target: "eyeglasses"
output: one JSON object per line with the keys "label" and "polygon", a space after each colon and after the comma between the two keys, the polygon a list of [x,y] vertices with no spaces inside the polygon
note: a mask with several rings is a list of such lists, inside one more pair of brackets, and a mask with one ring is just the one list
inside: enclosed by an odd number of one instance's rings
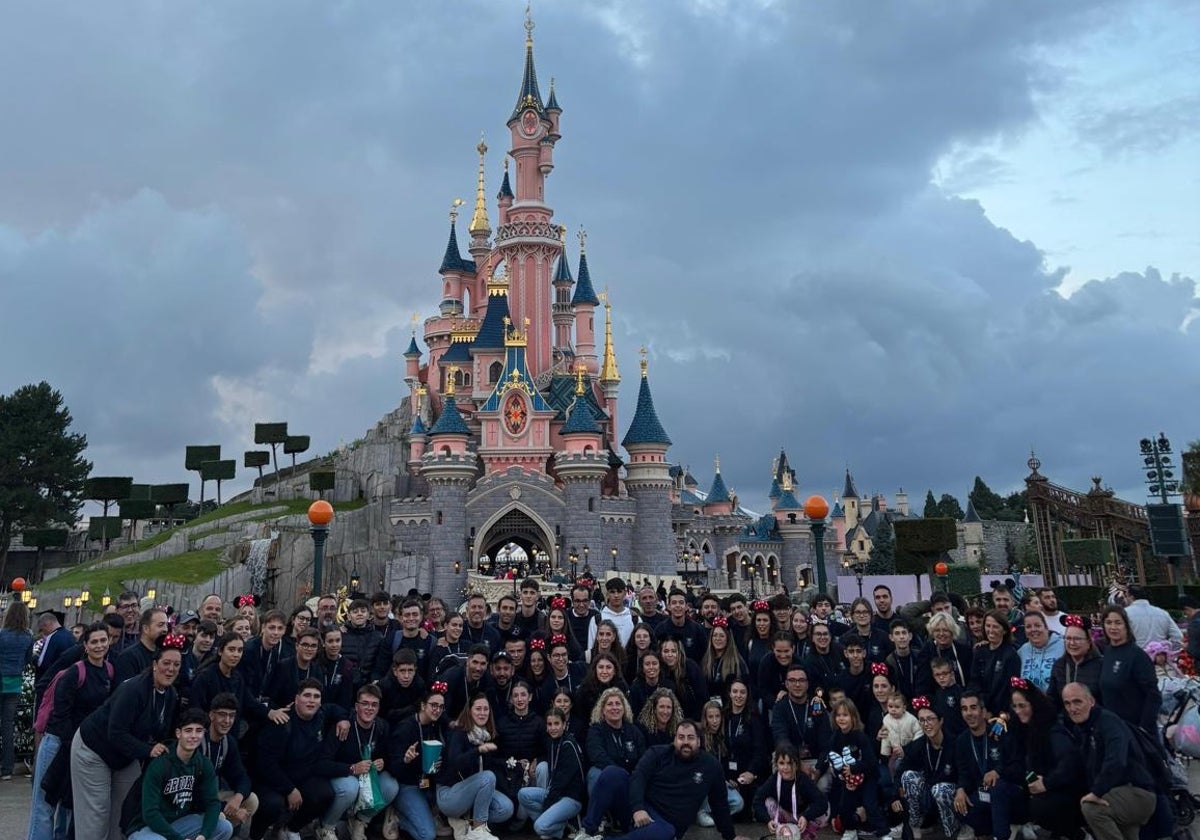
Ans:
{"label": "eyeglasses", "polygon": [[427,703],[427,708],[434,710],[440,710],[445,708],[444,703]]}
{"label": "eyeglasses", "polygon": [[366,709],[376,708],[376,709],[380,707],[380,703],[376,701],[363,701],[361,700],[357,702],[358,707],[359,706]]}
{"label": "eyeglasses", "polygon": [[929,717],[925,718],[920,718],[919,722],[921,726],[931,726],[935,724],[937,720],[935,717]]}
{"label": "eyeglasses", "polygon": [[212,714],[219,719],[228,720],[235,719],[237,714],[236,711],[213,711]]}
{"label": "eyeglasses", "polygon": [[790,684],[805,683],[809,681],[805,678],[786,678],[786,682]]}
{"label": "eyeglasses", "polygon": [[314,650],[318,648],[318,645],[315,643],[302,643],[297,646],[302,649],[310,649]]}

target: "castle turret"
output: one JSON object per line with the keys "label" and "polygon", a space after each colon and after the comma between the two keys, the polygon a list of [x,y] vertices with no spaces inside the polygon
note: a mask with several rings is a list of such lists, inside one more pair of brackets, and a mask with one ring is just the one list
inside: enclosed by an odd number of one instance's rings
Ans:
{"label": "castle turret", "polygon": [[983,557],[984,540],[983,529],[983,521],[977,512],[972,499],[968,495],[968,503],[963,520],[957,525],[963,550],[964,558],[968,563],[979,563]]}
{"label": "castle turret", "polygon": [[642,374],[635,414],[622,443],[630,456],[626,468],[626,485],[630,496],[635,499],[637,516],[634,526],[633,540],[635,568],[654,574],[664,575],[677,573],[675,540],[671,527],[671,487],[670,467],[666,460],[666,454],[671,442],[656,413],[648,380],[647,364],[644,347],[641,368]]}
{"label": "castle turret", "polygon": [[406,370],[405,375],[405,381],[409,386],[410,390],[416,387],[419,380],[421,351],[417,343],[415,327],[408,348],[404,353]]}
{"label": "castle turret", "polygon": [[[456,405],[453,374],[458,370],[451,369],[440,415],[428,434],[429,450],[422,456],[421,475],[429,483],[430,515],[430,592],[455,592],[464,584],[467,571],[462,565],[462,535],[467,533],[466,516],[467,494],[477,473],[477,458],[467,447],[470,432]],[[455,563],[460,563],[459,571],[455,571]]]}
{"label": "castle turret", "polygon": [[416,477],[421,473],[422,460],[426,449],[427,439],[427,431],[421,417],[423,403],[427,390],[423,385],[418,385],[414,393],[411,401],[413,422],[409,434],[410,451],[407,464],[410,475]]}
{"label": "castle turret", "polygon": [[599,362],[596,352],[596,337],[594,321],[594,310],[599,303],[590,276],[586,253],[586,231],[581,229],[579,233],[580,249],[579,275],[571,302],[574,309],[576,339],[575,346],[577,360],[585,365],[589,373],[595,374],[599,373]]}
{"label": "castle turret", "polygon": [[[491,250],[490,240],[491,228],[487,212],[485,188],[485,161],[488,148],[482,137],[476,149],[479,156],[475,204],[469,231],[471,237],[469,249],[473,259],[473,267],[484,266]],[[473,311],[482,311],[487,303],[484,299],[486,294],[485,285],[488,278],[476,276],[471,301]]]}
{"label": "castle turret", "polygon": [[509,158],[506,156],[504,160],[504,171],[501,185],[497,195],[499,211],[499,225],[505,225],[508,221],[508,210],[512,205],[514,197],[509,178]]}
{"label": "castle turret", "polygon": [[908,498],[908,494],[901,487],[896,494],[896,498],[897,512],[902,516],[907,518],[910,514],[910,510]]}
{"label": "castle turret", "polygon": [[617,364],[612,333],[611,302],[607,291],[603,294],[605,313],[605,340],[604,353],[599,375],[599,383],[604,394],[605,406],[609,419],[611,437],[615,439],[616,431],[619,427],[617,410],[618,406],[617,398],[621,379]]}
{"label": "castle turret", "polygon": [[849,469],[847,468],[842,496],[844,504],[845,528],[847,533],[853,531],[857,526],[862,516],[860,497]]}
{"label": "castle turret", "polygon": [[450,230],[447,244],[439,271],[443,278],[442,300],[440,306],[440,313],[448,317],[463,315],[463,300],[464,278],[475,273],[475,265],[462,257],[459,248],[456,232],[456,221],[459,207],[462,203],[462,199],[456,199],[450,213]]}
{"label": "castle turret", "polygon": [[571,291],[574,284],[565,247],[565,226],[559,226],[560,238],[564,245],[558,259],[553,279],[554,296],[553,317],[555,336],[554,344],[557,351],[565,355],[573,355],[573,348],[571,342],[571,329],[574,324],[575,318],[571,302]]}
{"label": "castle turret", "polygon": [[732,513],[732,499],[720,471],[720,460],[718,456],[714,460],[714,478],[704,504],[704,512],[708,515],[727,515]]}
{"label": "castle turret", "polygon": [[551,123],[548,135],[554,142],[562,138],[559,130],[559,118],[563,110],[557,101],[555,80],[552,76],[551,80],[549,96],[544,108],[549,118]]}

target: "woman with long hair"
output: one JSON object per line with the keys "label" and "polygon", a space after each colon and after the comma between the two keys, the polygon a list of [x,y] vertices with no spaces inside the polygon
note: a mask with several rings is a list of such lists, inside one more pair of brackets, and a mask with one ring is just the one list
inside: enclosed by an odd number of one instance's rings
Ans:
{"label": "woman with long hair", "polygon": [[[851,700],[839,699],[830,704],[830,714],[833,725],[828,755],[818,758],[818,774],[823,775],[825,769],[830,769],[832,781],[829,792],[831,817],[839,818],[845,829],[841,840],[857,840],[860,824],[880,837],[888,831],[879,804],[879,765],[876,746],[863,730],[858,711]],[[866,819],[861,819],[858,814],[860,808],[865,811]]]}
{"label": "woman with long hair", "polygon": [[970,682],[982,692],[986,708],[995,715],[1008,708],[1011,679],[1020,675],[1021,667],[1020,657],[1012,641],[1012,631],[1004,610],[991,610],[984,617],[983,629],[986,642],[975,648]]}
{"label": "woman with long hair", "polygon": [[1085,619],[1081,615],[1069,614],[1061,617],[1064,654],[1053,664],[1047,694],[1051,703],[1057,711],[1062,711],[1062,689],[1071,682],[1077,682],[1087,686],[1095,697],[1099,697],[1102,657],[1094,644]]}
{"label": "woman with long hair", "polygon": [[734,642],[728,626],[728,619],[723,616],[718,616],[713,619],[707,647],[701,662],[701,668],[706,680],[708,698],[720,697],[727,682],[736,677],[747,677],[748,669]]}
{"label": "woman with long hair", "polygon": [[[727,800],[731,816],[743,811],[745,803],[736,780],[738,775],[730,747],[726,737],[722,704],[722,700],[714,699],[706,702],[702,708],[701,721],[701,739],[703,749],[715,757],[722,769],[726,784]],[[702,826],[709,827],[716,825],[706,798],[697,816],[697,823]]]}
{"label": "woman with long hair", "polygon": [[625,660],[625,650],[619,639],[619,630],[614,622],[609,619],[602,619],[596,626],[595,637],[592,647],[588,652],[587,659],[589,663],[599,655],[604,654],[612,656],[617,663],[619,669],[623,671]]}
{"label": "woman with long hair", "polygon": [[431,768],[424,766],[423,744],[441,744],[440,749],[444,751],[445,731],[443,718],[447,685],[436,680],[418,702],[416,712],[398,723],[389,740],[388,769],[399,784],[399,791],[393,805],[398,816],[400,827],[415,840],[436,840],[436,824],[426,791],[431,783],[431,778],[441,767],[442,758],[438,759]]}
{"label": "woman with long hair", "polygon": [[92,840],[121,840],[120,822],[123,802],[141,775],[142,763],[167,751],[177,705],[177,697],[174,685],[181,667],[185,637],[168,634],[159,641],[150,668],[120,684],[104,703],[81,723],[71,742],[71,780],[76,837]]}
{"label": "woman with long hair", "polygon": [[624,677],[631,685],[641,672],[641,659],[646,653],[654,650],[653,628],[643,622],[635,625],[625,646]]}
{"label": "woman with long hair", "polygon": [[793,609],[791,620],[791,632],[794,642],[795,656],[801,660],[807,655],[811,648],[810,629],[811,625],[809,615],[803,608],[797,607]]}
{"label": "woman with long hair", "polygon": [[647,748],[642,730],[633,722],[633,713],[623,689],[613,687],[602,691],[591,712],[586,744],[586,752],[588,760],[587,783],[589,795],[603,770],[612,765],[630,774]]}
{"label": "woman with long hair", "polygon": [[674,692],[680,703],[685,717],[695,720],[706,697],[707,685],[699,665],[689,657],[684,656],[678,639],[668,637],[660,642],[660,654],[664,667],[664,673],[675,685]]}
{"label": "woman with long hair", "polygon": [[577,716],[572,713],[575,706],[573,693],[565,688],[559,688],[554,691],[549,704],[549,708],[559,710],[567,719],[567,728],[569,733],[582,748],[586,742],[587,730],[590,725],[590,717]]}
{"label": "woman with long hair", "polygon": [[444,622],[442,634],[430,652],[428,667],[430,677],[434,678],[443,674],[452,667],[465,664],[472,644],[469,638],[464,635],[465,619],[459,612],[448,614]]}
{"label": "woman with long hair", "polygon": [[79,663],[69,667],[54,687],[53,708],[37,749],[33,779],[33,791],[28,840],[45,840],[51,836],[53,822],[56,836],[66,836],[71,804],[69,796],[55,797],[60,812],[55,815],[55,806],[49,803],[43,785],[44,780],[68,781],[70,776],[70,760],[68,752],[62,749],[63,744],[69,745],[82,721],[106,701],[113,690],[113,670],[107,659],[110,643],[107,625],[97,622],[87,627],[80,636],[84,655]]}
{"label": "woman with long hair", "polygon": [[317,661],[321,668],[324,688],[322,699],[323,704],[335,704],[348,711],[354,701],[354,667],[348,658],[342,655],[343,631],[339,625],[334,624],[321,629],[321,651]]}
{"label": "woman with long hair", "polygon": [[530,640],[529,649],[524,666],[524,677],[529,683],[535,699],[535,706],[540,695],[540,690],[545,682],[549,667],[546,650],[546,639],[541,637],[535,637]]}
{"label": "woman with long hair", "polygon": [[629,693],[631,706],[636,709],[641,709],[650,696],[658,689],[663,688],[674,690],[675,684],[664,672],[662,659],[659,653],[652,649],[641,656],[638,676],[630,686]]}
{"label": "woman with long hair", "polygon": [[811,683],[810,690],[815,693],[820,688],[827,695],[833,689],[839,687],[848,666],[840,645],[833,640],[829,625],[824,619],[814,618],[811,630],[812,647],[808,656],[802,661]]}
{"label": "woman with long hair", "polygon": [[683,718],[678,701],[671,689],[659,688],[653,692],[645,702],[637,717],[637,724],[643,731],[647,747],[673,743],[677,726]]}
{"label": "woman with long hair", "polygon": [[749,801],[753,796],[756,785],[768,774],[770,763],[770,744],[766,721],[759,713],[748,682],[742,678],[734,678],[727,684],[722,705],[722,736],[729,753],[728,762],[723,765],[728,768],[731,780],[736,785],[744,801]]}
{"label": "woman with long hair", "polygon": [[302,632],[314,626],[315,618],[313,611],[303,603],[292,610],[287,623],[287,629],[283,637],[282,642],[284,649],[282,653],[286,657],[295,657],[297,641]]}
{"label": "woman with long hair", "polygon": [[496,836],[488,826],[505,823],[514,815],[513,802],[497,790],[496,773],[485,766],[498,749],[496,727],[490,703],[484,694],[476,694],[471,698],[448,735],[440,768],[437,774],[436,801],[438,808],[447,819],[457,839],[469,837],[473,840],[493,840]]}
{"label": "woman with long hair", "polygon": [[546,740],[546,759],[538,764],[533,785],[522,788],[518,793],[519,803],[532,819],[534,832],[542,840],[556,840],[561,837],[568,823],[581,812],[586,793],[586,785],[582,750],[567,728],[567,716],[557,709],[550,709],[545,716]]}
{"label": "woman with long hair", "polygon": [[864,597],[857,597],[852,602],[850,608],[851,627],[840,639],[843,649],[850,638],[855,637],[861,640],[869,662],[881,662],[891,653],[892,645],[885,632],[875,625],[872,604]]}
{"label": "woman with long hair", "polygon": [[1146,733],[1155,733],[1158,714],[1161,707],[1161,696],[1153,663],[1145,652],[1137,645],[1125,608],[1115,605],[1107,605],[1101,614],[1101,623],[1106,643],[1101,662],[1098,702],[1131,725],[1141,727]]}
{"label": "woman with long hair", "polygon": [[543,635],[548,639],[556,635],[562,635],[566,637],[570,661],[579,661],[584,659],[583,645],[575,637],[568,615],[569,604],[566,599],[560,596],[551,599],[550,608],[547,614],[547,630]]}
{"label": "woman with long hair", "polygon": [[773,616],[766,600],[757,600],[752,605],[752,613],[750,627],[747,632],[746,647],[746,660],[752,684],[757,685],[759,664],[764,657],[770,657],[772,652],[773,626]]}
{"label": "woman with long hair", "polygon": [[1056,710],[1046,695],[1032,683],[1023,678],[1015,678],[1012,682],[1010,706],[1014,719],[1010,724],[1009,737],[1015,737],[1024,755],[1030,819],[1057,837],[1082,840],[1084,823],[1079,800],[1087,791],[1082,758],[1075,744],[1058,718]]}
{"label": "woman with long hair", "polygon": [[620,670],[619,664],[613,655],[600,652],[589,665],[588,671],[578,690],[578,697],[574,712],[579,719],[587,720],[601,695],[611,688],[617,688],[624,692],[628,691]]}
{"label": "woman with long hair", "polygon": [[30,631],[29,610],[24,602],[14,599],[5,613],[3,626],[0,630],[0,780],[8,780],[12,778],[15,760],[16,714],[22,691],[24,669],[32,662],[33,637]]}

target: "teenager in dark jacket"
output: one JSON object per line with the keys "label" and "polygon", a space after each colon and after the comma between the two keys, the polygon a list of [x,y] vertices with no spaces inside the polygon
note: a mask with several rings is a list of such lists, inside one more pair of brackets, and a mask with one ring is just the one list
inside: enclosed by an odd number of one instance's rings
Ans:
{"label": "teenager in dark jacket", "polygon": [[646,748],[644,735],[641,730],[633,721],[633,714],[624,691],[619,688],[608,688],[600,695],[591,718],[592,722],[587,731],[586,753],[589,766],[587,777],[589,793],[603,770],[611,765],[630,773]]}
{"label": "teenager in dark jacket", "polygon": [[803,660],[810,682],[810,689],[814,694],[820,688],[827,697],[832,689],[840,687],[841,678],[848,667],[840,645],[833,640],[827,626],[817,622],[811,629],[812,649]]}
{"label": "teenager in dark jacket", "polygon": [[567,824],[580,813],[586,794],[586,782],[582,750],[566,730],[567,716],[556,709],[550,709],[545,715],[545,760],[538,763],[533,784],[520,789],[518,793],[518,805],[533,821],[533,830],[539,838],[560,838]]}
{"label": "teenager in dark jacket", "polygon": [[373,677],[377,653],[381,642],[380,637],[370,622],[370,605],[366,599],[359,598],[351,601],[347,611],[347,619],[342,631],[342,655],[350,664],[354,680],[354,689],[367,682]]}
{"label": "teenager in dark jacket", "polygon": [[[398,781],[388,772],[387,758],[390,741],[390,729],[387,721],[380,719],[381,693],[377,686],[368,684],[359,688],[356,694],[349,735],[343,740],[336,737],[326,737],[323,757],[343,766],[343,772],[331,779],[333,801],[321,819],[321,825],[331,833],[342,816],[347,816],[351,837],[365,836],[366,820],[359,819],[352,810],[359,793],[359,777],[374,767],[383,802],[389,804],[395,799],[399,789]],[[395,811],[389,810],[385,817],[384,834],[394,834],[399,825]]]}
{"label": "teenager in dark jacket", "polygon": [[444,674],[451,668],[465,664],[473,643],[463,635],[463,630],[465,623],[465,618],[456,612],[446,618],[444,631],[431,650],[428,671],[429,677],[434,680],[444,679]]}
{"label": "teenager in dark jacket", "polygon": [[253,699],[264,699],[264,685],[270,682],[281,658],[285,655],[282,639],[286,629],[286,616],[281,610],[270,610],[263,617],[261,634],[245,642],[244,652],[238,668],[244,677],[247,695]]}
{"label": "teenager in dark jacket", "polygon": [[355,688],[355,677],[354,670],[349,660],[341,655],[343,635],[342,629],[336,626],[325,627],[321,632],[322,649],[317,661],[323,672],[323,701],[348,709],[353,703]]}
{"label": "teenager in dark jacket", "polygon": [[757,786],[751,808],[755,820],[766,823],[768,832],[774,836],[781,825],[792,824],[797,825],[804,840],[814,840],[817,836],[819,827],[824,824],[828,803],[826,796],[808,776],[800,770],[801,759],[792,744],[778,744],[774,753],[774,771]]}
{"label": "teenager in dark jacket", "polygon": [[[851,701],[843,699],[831,703],[829,712],[833,725],[827,753],[818,757],[817,772],[819,777],[829,768],[832,779],[829,792],[831,817],[838,817],[846,830],[842,840],[854,840],[857,836],[856,829],[861,825],[881,837],[888,830],[879,805],[879,768],[877,743],[864,732],[857,710]],[[866,820],[861,820],[858,815],[858,808],[865,810]]]}
{"label": "teenager in dark jacket", "polygon": [[222,802],[222,813],[235,827],[249,820],[258,808],[258,798],[252,791],[252,782],[238,743],[232,733],[238,718],[238,700],[230,693],[220,693],[212,699],[208,713],[208,725],[203,742],[199,748],[212,763],[218,779],[218,795]]}
{"label": "teenager in dark jacket", "polygon": [[434,657],[434,649],[437,642],[436,638],[425,633],[422,628],[423,613],[420,600],[410,598],[404,601],[400,609],[399,630],[386,637],[373,652],[373,664],[365,661],[361,669],[370,669],[369,672],[377,679],[386,673],[396,652],[402,649],[412,650],[416,658],[417,674],[427,681],[431,673],[430,664]]}
{"label": "teenager in dark jacket", "polygon": [[[497,778],[497,789],[516,804],[518,791],[532,779],[538,762],[544,754],[545,727],[544,719],[532,711],[530,688],[524,680],[515,679],[509,694],[510,706],[508,714],[496,718],[497,738],[499,746],[498,756],[504,763],[504,773]],[[515,830],[530,817],[517,804],[514,822],[508,829]],[[510,762],[515,762],[515,766],[509,766]]]}
{"label": "teenager in dark jacket", "polygon": [[76,837],[119,839],[122,804],[140,775],[142,762],[166,752],[177,704],[177,696],[173,686],[182,663],[183,636],[168,635],[163,638],[150,669],[119,685],[109,699],[82,722],[71,743],[71,777]]}
{"label": "teenager in dark jacket", "polygon": [[325,752],[325,739],[338,737],[328,730],[334,726],[348,733],[350,725],[341,712],[332,712],[322,706],[320,680],[306,679],[299,684],[287,723],[266,726],[259,735],[256,747],[255,789],[261,801],[251,824],[251,838],[261,838],[269,827],[284,823],[289,831],[298,832],[301,827],[324,814],[333,801],[334,793],[331,780],[344,774],[345,766],[328,758]]}
{"label": "teenager in dark jacket", "polygon": [[228,693],[237,698],[239,718],[259,723],[267,718],[268,705],[252,696],[246,684],[245,674],[238,667],[244,655],[245,642],[238,633],[230,632],[221,636],[216,643],[216,657],[198,671],[189,690],[189,707],[208,711],[214,698],[219,694]]}
{"label": "teenager in dark jacket", "polygon": [[395,653],[390,672],[377,683],[383,698],[382,712],[381,716],[393,725],[413,714],[420,699],[427,691],[427,684],[417,674],[416,655],[410,650],[401,649]]}
{"label": "teenager in dark jacket", "polygon": [[[299,686],[305,680],[315,680],[323,685],[324,673],[317,661],[320,645],[320,635],[316,629],[302,629],[295,640],[295,656],[282,659],[263,689],[271,704],[271,709],[283,709],[290,705],[295,697]],[[322,698],[323,705],[331,705],[326,699]]]}

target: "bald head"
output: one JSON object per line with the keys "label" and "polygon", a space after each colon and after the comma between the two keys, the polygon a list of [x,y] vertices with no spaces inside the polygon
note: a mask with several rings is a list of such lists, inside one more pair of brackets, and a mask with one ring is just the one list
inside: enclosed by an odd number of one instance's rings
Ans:
{"label": "bald head", "polygon": [[1073,682],[1068,684],[1063,688],[1062,695],[1064,709],[1073,723],[1080,724],[1087,720],[1095,704],[1095,699],[1088,686],[1077,682]]}

